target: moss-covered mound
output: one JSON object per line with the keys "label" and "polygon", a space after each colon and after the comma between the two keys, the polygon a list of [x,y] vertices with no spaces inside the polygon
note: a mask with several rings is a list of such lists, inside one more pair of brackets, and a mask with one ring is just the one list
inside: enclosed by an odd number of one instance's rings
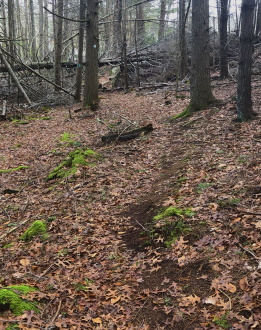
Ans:
{"label": "moss-covered mound", "polygon": [[38,313],[38,309],[35,304],[23,298],[22,296],[26,296],[29,293],[37,290],[36,288],[25,285],[15,285],[13,286],[9,286],[5,288],[0,289],[0,310],[5,310],[10,309],[13,314],[17,315],[21,315],[24,311],[29,310],[33,310]]}
{"label": "moss-covered mound", "polygon": [[32,239],[33,237],[41,235],[44,236],[46,235],[46,223],[43,221],[38,220],[34,221],[30,228],[29,228],[20,236],[21,240],[28,241]]}
{"label": "moss-covered mound", "polygon": [[47,177],[47,180],[51,180],[57,178],[65,178],[76,173],[79,166],[95,166],[95,160],[100,157],[100,155],[90,149],[85,150],[79,149],[76,150],[69,153],[69,154],[61,164],[51,171]]}

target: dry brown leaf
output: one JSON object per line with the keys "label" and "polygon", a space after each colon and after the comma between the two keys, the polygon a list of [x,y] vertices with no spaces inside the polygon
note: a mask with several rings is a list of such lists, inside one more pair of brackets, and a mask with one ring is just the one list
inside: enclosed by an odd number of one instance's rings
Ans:
{"label": "dry brown leaf", "polygon": [[248,281],[246,276],[244,277],[241,279],[240,278],[239,284],[239,288],[240,286],[241,290],[246,291],[250,291],[250,289]]}
{"label": "dry brown leaf", "polygon": [[28,266],[30,264],[30,260],[28,259],[21,259],[20,262],[20,264],[24,266]]}
{"label": "dry brown leaf", "polygon": [[254,224],[256,228],[260,229],[261,227],[261,220],[258,221]]}
{"label": "dry brown leaf", "polygon": [[95,318],[93,318],[92,321],[97,324],[101,324],[102,322],[101,318],[99,317]]}
{"label": "dry brown leaf", "polygon": [[224,285],[224,289],[227,290],[232,293],[235,293],[237,289],[236,290],[236,286],[231,283],[226,283],[228,284]]}
{"label": "dry brown leaf", "polygon": [[115,298],[111,298],[111,303],[114,304],[118,302],[121,298],[121,296],[119,296]]}

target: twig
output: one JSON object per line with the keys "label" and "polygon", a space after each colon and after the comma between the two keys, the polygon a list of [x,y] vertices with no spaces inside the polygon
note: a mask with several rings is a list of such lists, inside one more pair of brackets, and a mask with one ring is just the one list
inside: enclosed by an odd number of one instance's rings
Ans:
{"label": "twig", "polygon": [[253,252],[245,248],[239,243],[238,244],[239,248],[240,247],[249,254],[257,260],[255,261],[260,260],[261,260],[261,258],[257,257]]}
{"label": "twig", "polygon": [[53,318],[51,322],[53,323],[56,319],[57,318],[61,308],[62,300],[60,300],[59,303],[57,311]]}
{"label": "twig", "polygon": [[6,233],[4,233],[4,234],[0,236],[0,240],[1,240],[7,236],[11,233],[13,232],[29,221],[32,219],[30,218],[28,218],[28,219],[19,224],[17,227],[13,228]]}
{"label": "twig", "polygon": [[137,219],[136,221],[144,230],[149,232],[149,230],[144,227]]}
{"label": "twig", "polygon": [[229,309],[231,310],[232,309],[232,305],[231,298],[224,292],[220,289],[217,290],[219,291],[227,297],[229,301]]}
{"label": "twig", "polygon": [[261,216],[261,213],[255,212],[251,210],[247,211],[249,210],[245,210],[237,208],[237,210],[243,213],[252,215],[256,215]]}
{"label": "twig", "polygon": [[54,263],[50,265],[38,278],[36,282],[40,280],[43,276],[47,274],[50,269],[56,264]]}
{"label": "twig", "polygon": [[149,298],[147,298],[143,304],[135,315],[132,319],[133,322],[137,317],[141,311],[143,309]]}

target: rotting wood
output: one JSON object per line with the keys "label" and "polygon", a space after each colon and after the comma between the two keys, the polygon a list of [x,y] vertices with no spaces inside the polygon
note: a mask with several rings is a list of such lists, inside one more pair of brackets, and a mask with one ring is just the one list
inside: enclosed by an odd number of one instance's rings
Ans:
{"label": "rotting wood", "polygon": [[142,133],[146,134],[152,131],[153,129],[153,128],[152,124],[148,124],[147,126],[140,127],[140,128],[129,131],[122,133],[113,133],[106,135],[102,136],[102,141],[105,142],[122,141],[126,141],[139,137]]}

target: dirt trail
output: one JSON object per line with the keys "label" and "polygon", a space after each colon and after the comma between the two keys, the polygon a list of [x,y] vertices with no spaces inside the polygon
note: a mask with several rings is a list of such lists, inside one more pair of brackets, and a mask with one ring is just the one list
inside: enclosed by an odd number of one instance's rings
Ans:
{"label": "dirt trail", "polygon": [[[15,317],[5,310],[1,323],[6,326],[15,319],[19,325],[27,323],[27,328],[78,329],[216,329],[224,328],[247,329],[257,325],[261,317],[259,304],[260,274],[258,270],[260,251],[260,133],[260,117],[253,122],[240,124],[232,122],[234,115],[231,104],[197,113],[191,118],[170,122],[169,118],[183,110],[189,100],[176,99],[173,93],[164,94],[142,95],[113,93],[102,96],[100,108],[95,117],[83,118],[83,113],[74,113],[72,108],[73,119],[69,119],[68,108],[61,108],[35,113],[25,119],[26,123],[17,122],[0,122],[0,170],[25,166],[29,168],[0,174],[1,224],[2,239],[1,246],[1,286],[24,283],[38,287],[41,292],[30,294],[39,304],[40,314],[26,314],[22,317]],[[102,156],[93,167],[79,166],[76,173],[67,179],[45,180],[49,172],[75,148],[90,148]],[[152,123],[154,128],[152,133],[124,143],[103,144],[100,137],[109,131],[107,126],[128,125],[133,120],[140,126]],[[182,209],[192,208],[194,216],[174,216],[167,220],[172,224],[165,233],[161,224],[152,221],[161,208],[170,206]],[[19,240],[20,235],[35,220],[46,220],[49,237],[44,240],[38,237],[29,242]],[[169,232],[177,222],[184,224],[183,231],[168,246]],[[225,98],[234,91],[219,87],[216,94]]]}

